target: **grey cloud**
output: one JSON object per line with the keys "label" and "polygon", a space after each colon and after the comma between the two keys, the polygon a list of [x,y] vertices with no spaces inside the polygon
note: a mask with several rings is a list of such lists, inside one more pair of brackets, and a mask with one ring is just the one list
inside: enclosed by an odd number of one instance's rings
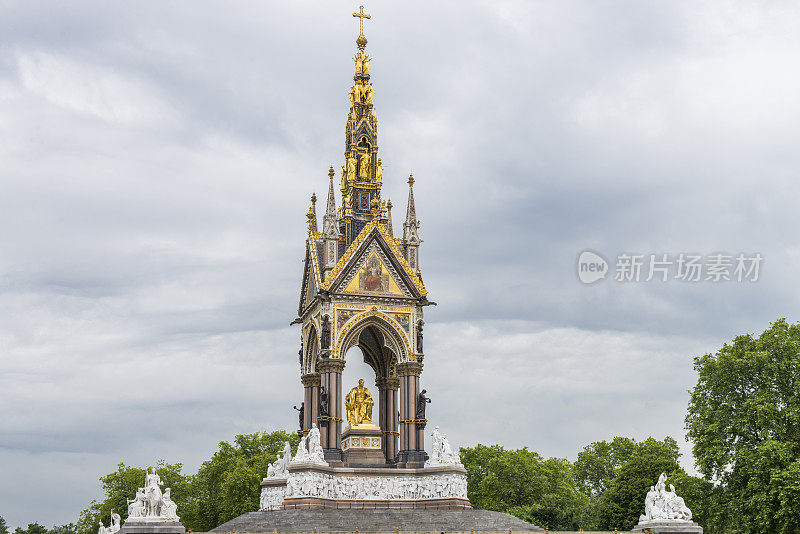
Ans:
{"label": "grey cloud", "polygon": [[[408,173],[414,171],[426,285],[439,306],[426,309],[426,384],[435,401],[431,412],[457,445],[496,442],[571,458],[585,443],[617,434],[681,438],[687,388],[692,386],[691,356],[711,350],[738,333],[760,331],[778,316],[796,317],[800,305],[794,288],[800,248],[796,239],[798,78],[797,6],[790,2],[751,5],[636,2],[489,2],[375,3],[367,27],[385,172],[384,195],[393,198],[396,234],[404,217]],[[287,327],[296,309],[309,194],[326,192],[328,165],[340,166],[355,34],[350,3],[139,2],[127,5],[89,1],[4,4],[0,11],[0,334],[0,478],[15,480],[20,493],[0,492],[10,524],[68,522],[100,491],[96,480],[119,462],[182,461],[191,470],[237,432],[294,427],[300,390],[296,374],[297,331]],[[612,260],[620,252],[761,252],[766,261],[758,284],[601,283],[584,288],[574,274],[576,255],[588,246]],[[354,355],[346,371],[348,380],[367,373]],[[529,406],[522,429],[515,428],[519,406]],[[149,417],[173,423],[153,428]]]}

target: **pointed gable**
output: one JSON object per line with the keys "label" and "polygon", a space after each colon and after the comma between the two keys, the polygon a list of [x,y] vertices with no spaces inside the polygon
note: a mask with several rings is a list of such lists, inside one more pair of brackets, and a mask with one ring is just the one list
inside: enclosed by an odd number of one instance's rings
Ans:
{"label": "pointed gable", "polygon": [[396,242],[388,233],[384,227],[373,220],[367,224],[343,255],[321,288],[333,292],[355,293],[412,298],[424,297],[427,293],[421,278],[415,274],[405,259]]}

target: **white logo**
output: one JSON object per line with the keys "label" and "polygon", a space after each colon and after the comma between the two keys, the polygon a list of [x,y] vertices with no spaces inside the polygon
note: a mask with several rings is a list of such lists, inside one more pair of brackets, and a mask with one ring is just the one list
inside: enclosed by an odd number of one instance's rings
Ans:
{"label": "white logo", "polygon": [[585,284],[590,284],[606,277],[609,267],[608,262],[600,255],[591,251],[587,250],[580,253],[577,264],[578,276],[581,282]]}

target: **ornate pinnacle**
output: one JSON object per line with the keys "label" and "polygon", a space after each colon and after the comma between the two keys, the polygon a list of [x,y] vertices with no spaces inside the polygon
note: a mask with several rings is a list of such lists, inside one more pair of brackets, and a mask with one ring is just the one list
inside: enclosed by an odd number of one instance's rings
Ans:
{"label": "ornate pinnacle", "polygon": [[311,202],[312,202],[306,215],[308,220],[309,232],[317,232],[317,226],[316,209],[315,204],[317,199],[315,193],[312,193]]}
{"label": "ornate pinnacle", "polygon": [[360,4],[359,8],[359,12],[353,13],[353,16],[359,18],[359,23],[360,33],[356,43],[360,50],[364,50],[367,44],[367,40],[364,34],[363,29],[363,23],[365,18],[370,20],[371,16],[368,14],[364,13],[364,6]]}
{"label": "ornate pinnacle", "polygon": [[336,208],[335,204],[334,187],[333,179],[335,174],[333,167],[331,166],[328,173],[329,175],[329,187],[326,211],[323,220],[323,237],[327,239],[338,239],[339,235],[337,216]]}
{"label": "ornate pinnacle", "polygon": [[415,181],[414,176],[413,178],[413,173],[411,173],[408,180],[408,184],[412,187]]}

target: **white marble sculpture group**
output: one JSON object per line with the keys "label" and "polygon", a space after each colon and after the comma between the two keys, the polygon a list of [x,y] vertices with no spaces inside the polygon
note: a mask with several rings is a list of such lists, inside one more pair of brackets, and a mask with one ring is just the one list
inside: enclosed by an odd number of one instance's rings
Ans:
{"label": "white marble sculpture group", "polygon": [[666,474],[662,472],[655,487],[651,486],[650,490],[647,494],[645,501],[645,514],[641,515],[639,519],[640,524],[645,522],[662,520],[691,522],[692,518],[692,512],[685,504],[684,500],[675,493],[675,489],[673,485],[669,486],[669,490],[666,489]]}
{"label": "white marble sculpture group", "polygon": [[144,488],[138,488],[136,496],[133,500],[128,500],[128,521],[167,522],[175,522],[179,521],[177,514],[177,504],[171,500],[171,488],[166,488],[163,493],[160,487],[163,483],[157,473],[155,468],[151,468],[147,473]]}
{"label": "white marble sculpture group", "polygon": [[98,534],[114,534],[118,533],[121,527],[120,526],[121,518],[119,514],[112,512],[111,517],[111,522],[109,527],[105,527],[101,520],[99,524]]}
{"label": "white marble sculpture group", "polygon": [[431,456],[425,463],[425,467],[462,465],[459,460],[458,456],[453,452],[445,434],[441,433],[437,425],[432,432],[432,445]]}
{"label": "white marble sculpture group", "polygon": [[287,440],[284,447],[282,456],[268,466],[267,479],[285,478],[288,477],[288,469],[289,465],[292,460],[291,449],[291,444]]}
{"label": "white marble sculpture group", "polygon": [[[287,497],[313,497],[337,500],[417,500],[451,498],[467,499],[467,477],[459,472],[430,473],[415,475],[400,475],[384,474],[353,474],[349,472],[339,473],[334,470],[314,469],[315,466],[327,467],[320,442],[319,430],[314,425],[305,438],[301,440],[296,456],[292,458],[289,442],[285,444],[283,455],[269,466],[266,480],[277,483],[262,487],[259,510],[278,510]],[[425,467],[461,467],[458,457],[453,451],[445,435],[436,427],[433,432],[432,457],[426,462]],[[311,469],[296,469],[302,466]]]}
{"label": "white marble sculpture group", "polygon": [[[302,438],[298,446],[297,453],[290,463],[293,465],[300,464],[310,464],[324,466],[330,465],[324,460],[324,453],[320,439],[320,432],[315,422],[307,435]],[[285,451],[284,456],[287,456]]]}

